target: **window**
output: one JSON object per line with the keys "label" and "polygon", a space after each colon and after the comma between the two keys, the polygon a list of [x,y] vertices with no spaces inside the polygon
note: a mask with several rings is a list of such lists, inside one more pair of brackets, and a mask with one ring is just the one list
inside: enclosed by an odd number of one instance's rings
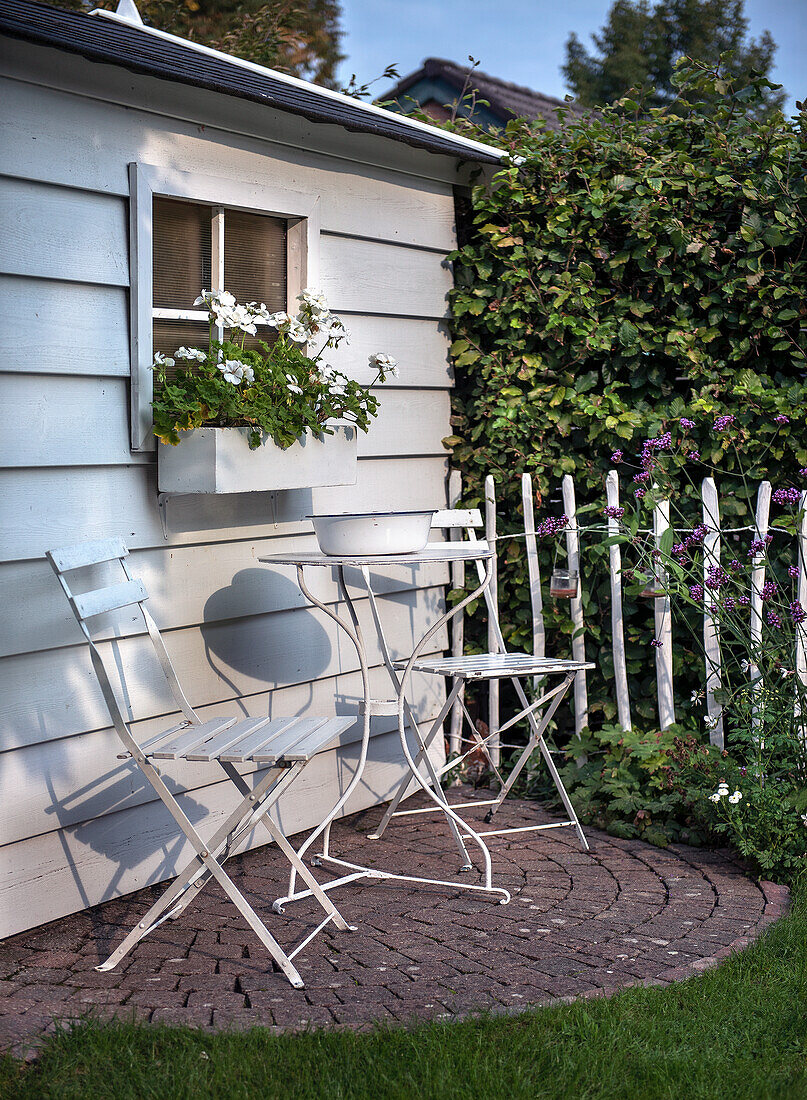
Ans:
{"label": "window", "polygon": [[[305,286],[317,286],[319,232],[318,199],[278,188],[182,173],[135,163],[130,168],[131,363],[132,450],[151,450],[155,446],[151,431],[152,365],[154,351],[172,352],[182,344],[206,347],[208,336],[207,312],[192,306],[201,289],[227,289],[241,302],[263,301],[271,311],[296,309],[296,297]],[[271,328],[259,333],[247,342],[269,338]]]}
{"label": "window", "polygon": [[[154,196],[152,212],[153,271],[153,350],[170,354],[181,344],[206,347],[208,338],[208,314],[192,305],[202,289],[227,289],[241,303],[258,300],[274,312],[287,308],[287,240],[286,221],[266,214],[257,214]],[[260,339],[268,339],[273,330],[265,326],[255,337],[247,337],[247,345],[256,345]]]}

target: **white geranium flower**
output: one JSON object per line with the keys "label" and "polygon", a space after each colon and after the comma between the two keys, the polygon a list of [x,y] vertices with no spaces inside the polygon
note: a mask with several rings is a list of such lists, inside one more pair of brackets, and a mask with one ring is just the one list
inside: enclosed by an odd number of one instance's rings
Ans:
{"label": "white geranium flower", "polygon": [[267,324],[272,327],[277,328],[288,323],[290,319],[290,317],[288,313],[284,311],[279,311],[272,314],[267,314],[265,319]]}
{"label": "white geranium flower", "polygon": [[369,362],[370,366],[379,371],[383,376],[390,374],[394,377],[399,377],[399,371],[396,360],[388,353],[373,353],[369,358]]}
{"label": "white geranium flower", "polygon": [[712,729],[716,728],[719,723],[719,718],[707,715],[704,718],[704,723],[708,729]]}
{"label": "white geranium flower", "polygon": [[309,331],[296,319],[292,318],[281,328],[285,335],[294,342],[302,344],[306,343],[309,338]]}
{"label": "white geranium flower", "polygon": [[807,827],[807,813],[805,813],[801,815],[801,820],[804,826]]}
{"label": "white geranium flower", "polygon": [[218,368],[222,373],[225,380],[235,385],[239,385],[243,381],[250,385],[254,380],[254,370],[249,366],[236,359],[228,359],[218,364]]}
{"label": "white geranium flower", "polygon": [[207,359],[207,354],[203,351],[197,348],[183,347],[178,348],[175,353],[175,357],[181,359],[203,362]]}
{"label": "white geranium flower", "polygon": [[308,288],[299,295],[297,300],[302,303],[301,311],[309,314],[319,320],[324,320],[331,314],[324,294],[320,291]]}
{"label": "white geranium flower", "polygon": [[742,797],[742,793],[739,791],[735,791],[734,794],[730,795],[728,799],[729,803],[736,805],[741,801]]}
{"label": "white geranium flower", "polygon": [[202,305],[209,306],[215,292],[209,291],[203,289],[198,297],[197,297],[192,305],[197,306]]}
{"label": "white geranium flower", "polygon": [[167,356],[160,352],[156,352],[154,355],[154,365],[157,366],[172,367],[176,364],[174,358]]}
{"label": "white geranium flower", "polygon": [[718,792],[717,792],[720,797],[726,797],[729,793],[729,786],[725,783],[720,783],[718,787]]}
{"label": "white geranium flower", "polygon": [[709,800],[715,803],[719,802],[721,796],[717,793],[713,793],[713,794],[709,796]]}

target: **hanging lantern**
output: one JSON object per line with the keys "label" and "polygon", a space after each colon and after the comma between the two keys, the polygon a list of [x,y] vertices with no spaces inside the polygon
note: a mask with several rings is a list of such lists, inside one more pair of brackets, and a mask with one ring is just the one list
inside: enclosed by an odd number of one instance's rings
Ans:
{"label": "hanging lantern", "polygon": [[553,570],[550,583],[550,597],[562,599],[574,599],[578,593],[578,573],[567,570],[569,569],[555,567]]}

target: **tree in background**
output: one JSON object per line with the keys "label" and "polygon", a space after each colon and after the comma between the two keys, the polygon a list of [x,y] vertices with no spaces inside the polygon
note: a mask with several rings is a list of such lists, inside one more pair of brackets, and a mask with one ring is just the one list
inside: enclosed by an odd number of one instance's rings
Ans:
{"label": "tree in background", "polygon": [[[339,24],[341,8],[338,0],[191,0],[140,0],[137,6],[145,24],[245,59],[327,87],[337,87],[336,69],[344,57],[340,49],[341,31]],[[87,11],[88,4],[80,0],[44,0],[60,7]]]}
{"label": "tree in background", "polygon": [[[647,0],[615,0],[600,34],[591,36],[598,53],[591,55],[573,32],[566,43],[566,62],[561,70],[577,101],[583,106],[590,107],[613,103],[632,89],[641,89],[647,107],[668,106],[678,97],[679,91],[673,83],[676,62],[684,56],[713,65],[721,55],[727,55],[725,73],[735,86],[747,84],[753,71],[769,77],[776,46],[767,30],[756,40],[746,41],[748,22],[744,14],[744,0],[661,0],[651,7]],[[762,101],[750,108],[758,118],[784,106],[786,96],[782,90],[767,89]],[[708,105],[715,109],[720,101],[715,93]]]}

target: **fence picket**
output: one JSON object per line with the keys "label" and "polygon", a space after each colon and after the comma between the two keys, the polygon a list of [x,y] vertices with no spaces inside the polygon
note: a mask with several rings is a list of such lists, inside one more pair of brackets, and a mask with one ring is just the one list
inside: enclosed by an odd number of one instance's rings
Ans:
{"label": "fence picket", "polygon": [[[750,609],[750,634],[752,651],[757,649],[761,644],[762,634],[762,590],[765,582],[766,566],[766,553],[762,551],[754,554],[751,578]],[[755,517],[755,539],[765,539],[768,533],[770,507],[772,492],[771,482],[762,481],[758,490]],[[752,723],[752,732],[755,739],[762,737],[762,720],[759,713],[759,700],[762,690],[761,677],[757,666],[753,663],[749,669],[749,677],[753,686]]]}
{"label": "fence picket", "polygon": [[[491,737],[489,742],[491,759],[496,767],[500,762],[500,753],[498,731],[500,724],[500,687],[498,679],[491,679],[488,683],[488,724]],[[487,475],[484,482],[485,496],[485,534],[490,546],[496,549],[496,534],[497,528],[495,483],[492,475]],[[498,578],[497,555],[494,554],[492,565],[492,576],[490,590],[498,620]],[[492,617],[488,615],[487,645],[490,653],[499,651],[498,637]]]}
{"label": "fence picket", "polygon": [[[807,490],[800,496],[800,517],[797,538],[798,575],[797,588],[797,599],[803,609],[807,609]],[[796,624],[795,664],[796,676],[803,688],[807,688],[807,621]],[[801,726],[801,737],[803,742],[807,743],[807,725],[802,719]],[[801,717],[801,708],[797,697],[796,707],[798,716]]]}
{"label": "fence picket", "polygon": [[[449,729],[449,755],[458,755],[461,750],[461,741],[463,717],[462,704],[464,697],[464,684],[452,708]],[[451,656],[462,657],[464,649],[464,636],[465,612],[461,611],[451,620]],[[462,493],[461,473],[457,470],[452,470],[449,476],[449,509],[458,509]],[[464,588],[465,578],[464,562],[453,562],[451,568],[451,582],[454,589]],[[459,539],[463,536],[460,528],[452,528],[450,534],[451,540]]]}
{"label": "fence picket", "polygon": [[[663,596],[654,599],[655,636],[660,645],[655,648],[659,719],[661,729],[666,729],[675,722],[673,683],[672,638],[671,609],[669,594],[665,591]],[[656,547],[660,545],[663,535],[670,525],[670,506],[668,500],[659,500],[654,507],[654,532]],[[656,570],[657,583],[664,585],[663,568],[657,565]]]}
{"label": "fence picket", "polygon": [[[612,649],[619,724],[624,730],[632,729],[629,690],[626,667],[626,656],[623,620],[621,548],[619,544],[612,544],[609,548],[611,603]],[[619,507],[619,483],[617,470],[610,470],[606,479],[607,504],[615,508]],[[619,531],[619,520],[609,516],[608,521],[609,538],[616,536]]]}
{"label": "fence picket", "polygon": [[703,566],[704,600],[703,633],[705,660],[706,690],[706,703],[710,724],[709,736],[712,744],[722,749],[724,745],[723,707],[714,698],[721,688],[722,675],[719,627],[710,609],[714,597],[706,584],[710,569],[720,565],[720,519],[718,494],[714,479],[708,476],[702,483],[703,523],[709,528],[703,543]]}
{"label": "fence picket", "polygon": [[[577,661],[585,661],[585,648],[584,625],[582,606],[582,576],[580,572],[579,537],[576,516],[576,506],[574,482],[571,475],[565,474],[562,480],[562,490],[564,511],[568,519],[566,534],[567,557],[569,570],[578,574],[578,593],[572,600],[570,609],[573,629],[572,638],[572,649],[573,659]],[[576,673],[574,684],[575,720],[575,730],[578,735],[588,723],[587,683],[585,670]]]}
{"label": "fence picket", "polygon": [[[535,525],[532,477],[525,472],[522,476],[522,500],[524,520],[525,542],[530,594],[533,647],[533,654],[536,658],[545,656],[545,626],[544,622],[540,572]],[[540,678],[536,677],[533,681],[534,687],[538,685]]]}

